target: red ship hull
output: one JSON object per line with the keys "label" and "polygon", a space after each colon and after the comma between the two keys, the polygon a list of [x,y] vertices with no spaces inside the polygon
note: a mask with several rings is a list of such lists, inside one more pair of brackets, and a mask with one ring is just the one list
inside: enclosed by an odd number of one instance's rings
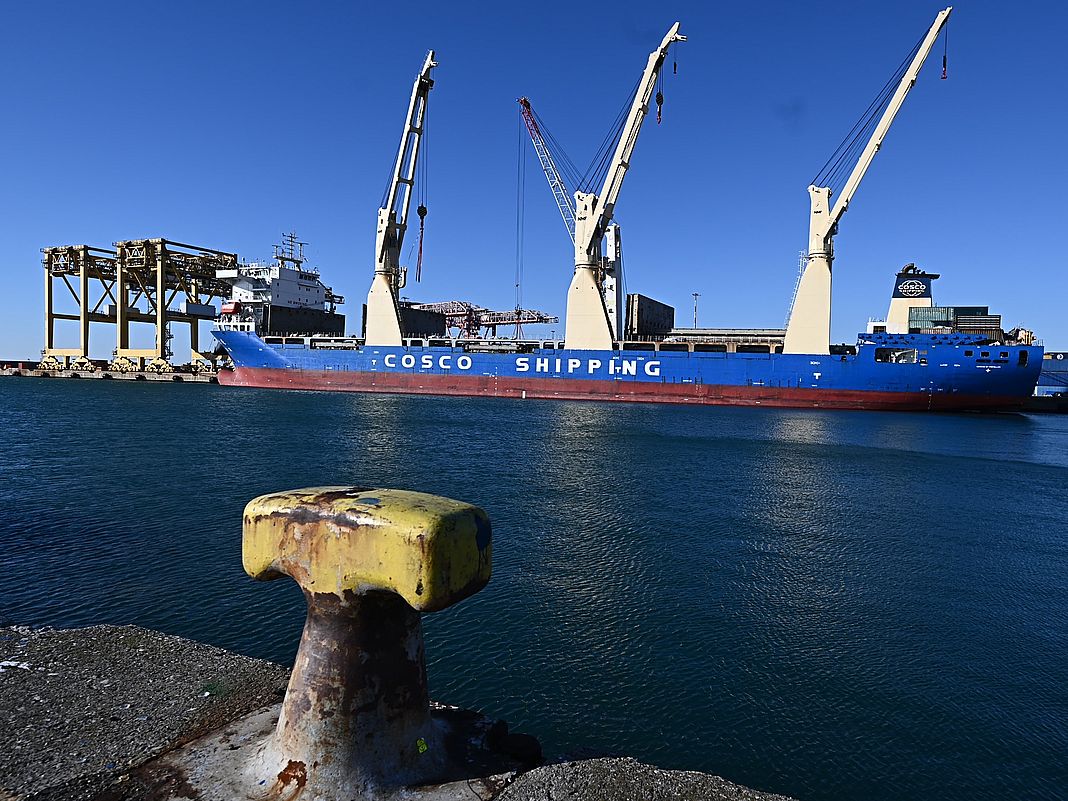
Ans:
{"label": "red ship hull", "polygon": [[238,367],[218,373],[220,385],[318,391],[336,391],[454,396],[479,396],[555,400],[606,401],[738,406],[859,410],[934,411],[1011,411],[1021,408],[1023,402],[1020,398],[953,393],[899,392],[687,384],[667,384],[648,382],[609,382],[601,380],[444,375],[426,375]]}

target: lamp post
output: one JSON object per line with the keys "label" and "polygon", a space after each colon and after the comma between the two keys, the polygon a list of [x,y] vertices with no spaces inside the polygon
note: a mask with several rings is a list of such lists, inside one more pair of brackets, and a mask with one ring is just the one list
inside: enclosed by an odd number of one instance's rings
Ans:
{"label": "lamp post", "polygon": [[694,329],[697,329],[698,325],[698,303],[699,293],[695,292],[691,294],[694,300]]}

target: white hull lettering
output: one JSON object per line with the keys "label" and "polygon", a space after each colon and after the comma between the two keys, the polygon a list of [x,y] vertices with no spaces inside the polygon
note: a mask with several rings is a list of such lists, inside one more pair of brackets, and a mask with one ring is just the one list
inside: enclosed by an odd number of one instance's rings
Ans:
{"label": "white hull lettering", "polygon": [[455,358],[451,355],[441,355],[436,357],[430,354],[424,354],[418,357],[414,354],[407,353],[399,356],[399,363],[397,354],[387,354],[383,356],[382,361],[383,366],[390,369],[395,369],[399,367],[409,369],[431,370],[436,367],[442,370],[458,369],[463,370],[470,370],[473,365],[471,357],[467,355],[462,355]]}
{"label": "white hull lettering", "polygon": [[[599,374],[606,365],[601,359],[592,358],[584,360],[573,358],[564,360],[559,358],[553,359],[542,357],[533,358],[521,355],[515,359],[515,373],[526,373],[530,372],[552,374],[584,372],[589,375]],[[607,362],[608,375],[638,376],[638,361],[631,359],[620,360],[613,358]],[[643,361],[642,368],[644,375],[651,377],[661,377],[661,362],[657,360]],[[459,359],[456,366],[460,366]]]}

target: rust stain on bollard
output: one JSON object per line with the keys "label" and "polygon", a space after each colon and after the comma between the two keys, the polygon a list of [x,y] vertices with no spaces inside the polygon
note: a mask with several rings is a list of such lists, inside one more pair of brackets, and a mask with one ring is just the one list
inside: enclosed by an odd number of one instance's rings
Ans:
{"label": "rust stain on bollard", "polygon": [[[303,790],[307,782],[307,775],[306,766],[301,762],[290,760],[286,767],[279,772],[277,782],[279,792],[275,794],[279,801],[295,801]],[[281,794],[291,783],[295,785],[288,795]]]}
{"label": "rust stain on bollard", "polygon": [[302,587],[309,611],[294,668],[274,734],[257,749],[247,769],[252,788],[275,798],[375,797],[376,791],[435,781],[447,761],[439,727],[430,714],[420,613],[442,610],[478,591],[489,581],[491,570],[491,529],[484,511],[468,504],[417,492],[326,486],[262,496],[249,503],[244,514],[243,565],[254,579],[292,578]]}

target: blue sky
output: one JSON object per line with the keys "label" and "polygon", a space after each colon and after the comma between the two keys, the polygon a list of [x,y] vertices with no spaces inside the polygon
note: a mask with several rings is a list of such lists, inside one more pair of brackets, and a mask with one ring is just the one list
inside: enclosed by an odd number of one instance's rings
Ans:
{"label": "blue sky", "polygon": [[[795,281],[798,251],[806,246],[809,182],[941,7],[937,2],[840,2],[541,4],[171,3],[5,3],[0,45],[2,92],[0,223],[3,231],[0,357],[34,357],[43,344],[41,247],[158,236],[237,252],[247,259],[267,257],[282,230],[296,229],[326,281],[345,296],[352,331],[372,273],[375,218],[413,79],[429,47],[440,60],[430,101],[428,215],[422,282],[406,292],[421,301],[460,298],[498,309],[514,306],[517,97],[526,94],[577,164],[587,163],[666,28],[677,18],[691,41],[678,47],[678,75],[666,77],[664,123],[646,122],[616,212],[623,226],[628,288],[676,305],[680,321],[692,315],[691,292],[701,292],[701,325],[781,326]],[[836,242],[833,337],[851,342],[869,317],[885,313],[894,271],[908,261],[940,273],[936,303],[988,304],[1010,324],[1031,327],[1051,349],[1068,349],[1065,246],[1068,111],[1063,47],[1068,11],[1060,3],[963,2],[949,22],[949,80],[941,81],[939,43],[844,218]],[[572,264],[571,245],[526,141],[527,166],[524,305],[562,315]],[[115,332],[94,325],[94,355],[109,355]],[[59,345],[74,344],[74,326],[62,329]]]}

